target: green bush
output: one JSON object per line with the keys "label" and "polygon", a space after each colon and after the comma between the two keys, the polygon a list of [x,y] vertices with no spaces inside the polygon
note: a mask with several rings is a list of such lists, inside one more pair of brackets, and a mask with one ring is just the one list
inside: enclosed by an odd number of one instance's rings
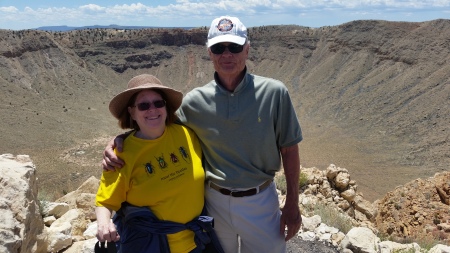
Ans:
{"label": "green bush", "polygon": [[308,183],[308,177],[306,173],[302,173],[302,171],[299,176],[299,187],[301,188],[307,185]]}
{"label": "green bush", "polygon": [[[281,194],[286,194],[287,187],[286,183],[286,179],[284,174],[279,174],[275,176],[275,180],[274,178],[278,191],[279,190],[283,193]],[[302,173],[302,171],[299,176],[299,188],[301,188],[307,185],[308,178],[306,173]]]}
{"label": "green bush", "polygon": [[51,199],[50,193],[49,195],[47,191],[43,191],[43,190],[38,192],[37,201],[38,199],[39,211],[41,216],[44,217],[44,212],[43,214],[44,209],[48,204],[48,203]]}

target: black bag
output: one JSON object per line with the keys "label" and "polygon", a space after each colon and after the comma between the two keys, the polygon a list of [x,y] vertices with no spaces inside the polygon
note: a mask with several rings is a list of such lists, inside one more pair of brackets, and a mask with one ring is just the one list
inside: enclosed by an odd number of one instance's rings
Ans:
{"label": "black bag", "polygon": [[117,253],[116,245],[115,242],[110,242],[104,243],[106,242],[101,242],[97,241],[97,242],[95,245],[94,252],[97,253]]}
{"label": "black bag", "polygon": [[206,245],[205,249],[202,250],[202,253],[217,253],[224,252],[219,250],[218,250],[214,244],[212,243],[210,243]]}

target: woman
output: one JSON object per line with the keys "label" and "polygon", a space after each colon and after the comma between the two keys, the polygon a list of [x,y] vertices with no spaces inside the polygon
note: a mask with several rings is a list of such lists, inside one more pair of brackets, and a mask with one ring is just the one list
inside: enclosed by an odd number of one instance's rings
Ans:
{"label": "woman", "polygon": [[[156,77],[146,74],[134,77],[129,81],[127,89],[113,98],[109,105],[110,113],[119,120],[119,126],[124,129],[130,128],[134,129],[125,140],[126,149],[118,154],[125,162],[125,166],[121,170],[103,172],[96,199],[96,211],[98,226],[97,239],[102,242],[120,241],[119,247],[121,252],[167,252],[167,242],[171,253],[200,252],[204,245],[195,245],[193,230],[204,230],[195,228],[204,205],[204,181],[205,175],[201,163],[201,148],[196,135],[186,127],[174,123],[176,110],[181,104],[183,93],[162,85]],[[115,219],[116,228],[110,219],[113,210],[117,212],[119,218]],[[149,247],[159,247],[157,251]],[[163,234],[163,243],[160,239]]]}

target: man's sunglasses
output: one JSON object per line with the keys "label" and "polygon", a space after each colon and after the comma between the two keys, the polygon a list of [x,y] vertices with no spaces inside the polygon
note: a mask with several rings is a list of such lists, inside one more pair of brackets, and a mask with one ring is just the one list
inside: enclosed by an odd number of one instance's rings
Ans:
{"label": "man's sunglasses", "polygon": [[242,52],[244,47],[243,45],[239,45],[234,43],[229,44],[228,46],[218,43],[211,46],[210,49],[213,54],[220,54],[224,53],[226,48],[228,48],[229,52],[235,54]]}
{"label": "man's sunglasses", "polygon": [[131,106],[133,107],[137,107],[139,111],[145,111],[150,109],[152,104],[153,104],[155,108],[161,108],[165,106],[166,105],[166,101],[164,100],[155,100],[157,101],[150,102],[146,102],[138,103],[137,105]]}

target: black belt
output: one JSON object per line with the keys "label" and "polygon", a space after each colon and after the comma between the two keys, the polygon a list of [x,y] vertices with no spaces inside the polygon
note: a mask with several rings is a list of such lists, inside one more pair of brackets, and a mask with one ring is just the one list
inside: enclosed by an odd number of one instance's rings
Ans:
{"label": "black belt", "polygon": [[272,182],[272,180],[268,180],[259,186],[255,188],[253,188],[243,191],[236,191],[225,188],[223,188],[217,185],[212,182],[209,182],[209,187],[223,194],[224,195],[235,197],[240,197],[251,196],[256,194],[266,189]]}

